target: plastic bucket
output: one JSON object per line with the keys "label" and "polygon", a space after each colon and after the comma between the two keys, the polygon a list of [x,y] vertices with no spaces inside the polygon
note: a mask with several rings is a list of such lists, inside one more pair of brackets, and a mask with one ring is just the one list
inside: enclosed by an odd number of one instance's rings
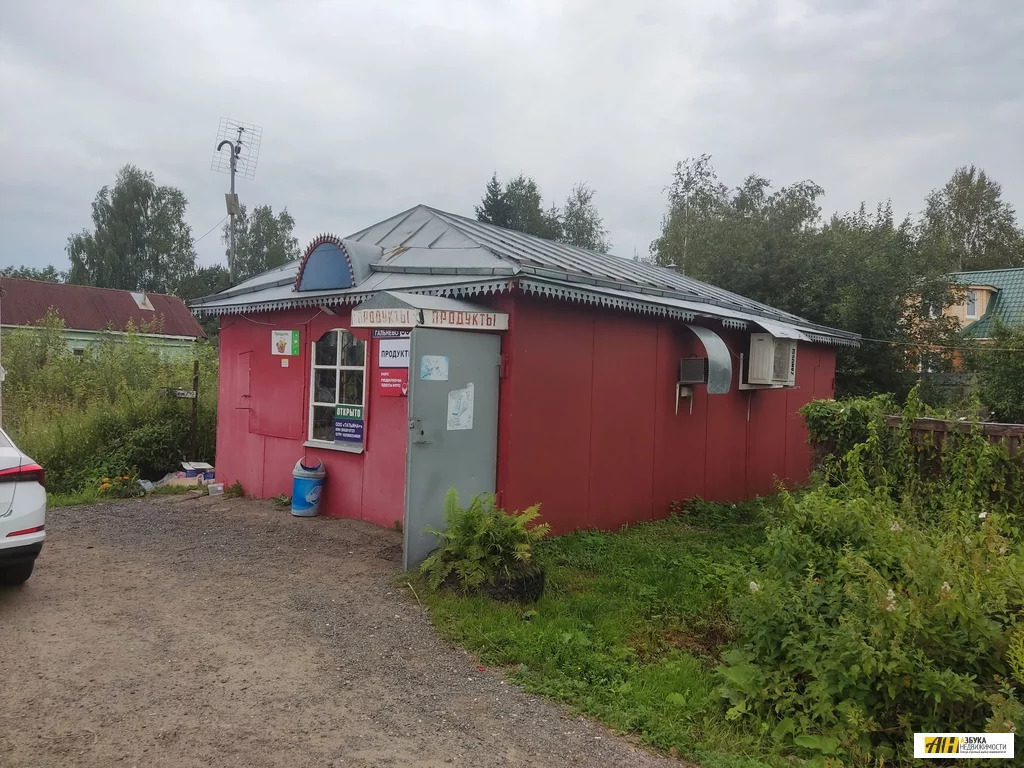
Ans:
{"label": "plastic bucket", "polygon": [[296,463],[293,472],[292,504],[291,511],[294,516],[310,517],[318,515],[321,496],[326,473],[322,463],[319,459],[308,459],[304,457]]}

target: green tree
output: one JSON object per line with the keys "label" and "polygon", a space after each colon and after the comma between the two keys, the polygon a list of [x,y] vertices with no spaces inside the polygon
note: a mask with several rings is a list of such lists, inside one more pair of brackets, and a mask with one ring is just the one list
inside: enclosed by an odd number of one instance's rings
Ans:
{"label": "green tree", "polygon": [[966,359],[968,369],[976,373],[979,399],[990,408],[995,419],[1001,422],[1024,423],[1024,329],[1008,326],[998,321],[993,331],[991,344],[980,344]]}
{"label": "green tree", "polygon": [[608,253],[611,245],[608,239],[608,233],[603,224],[603,220],[594,203],[595,191],[584,183],[577,183],[573,188],[561,212],[561,241],[573,245],[602,253]]}
{"label": "green tree", "polygon": [[476,217],[479,221],[500,226],[507,227],[511,219],[508,202],[505,196],[505,190],[495,171],[485,188],[485,193],[479,206],[475,206]]}
{"label": "green tree", "polygon": [[694,251],[707,252],[709,232],[721,218],[728,206],[728,191],[724,184],[719,182],[709,155],[703,154],[696,158],[689,158],[676,164],[672,181],[666,189],[669,203],[668,210],[662,219],[662,233],[651,245],[651,253],[657,263],[663,266],[671,266],[688,275],[690,257]]}
{"label": "green tree", "polygon": [[866,339],[858,349],[842,348],[837,355],[836,389],[843,395],[863,395],[878,392],[894,392],[903,397],[925,369],[936,372],[950,367],[945,356],[928,353],[935,345],[952,346],[958,342],[957,322],[940,311],[958,300],[945,277],[926,262],[917,240],[915,228],[910,219],[896,223],[890,203],[869,214],[863,204],[857,212],[834,216],[818,232],[812,233],[806,272],[799,286],[804,295],[800,310],[808,319],[859,333]]}
{"label": "green tree", "polygon": [[730,190],[719,182],[707,155],[678,164],[667,192],[669,201],[661,235],[650,249],[659,264],[683,270],[689,275],[820,324],[846,329],[887,343],[866,340],[860,348],[838,350],[836,388],[840,394],[862,394],[881,391],[905,394],[919,376],[919,369],[947,362],[925,360],[922,352],[937,344],[950,345],[955,341],[955,321],[943,316],[941,310],[957,300],[938,265],[929,260],[918,239],[919,228],[908,220],[897,223],[888,203],[871,214],[865,208],[821,222],[819,200],[824,190],[810,180],[775,189],[766,178],[750,174],[739,187]]}
{"label": "green tree", "polygon": [[178,295],[185,300],[189,300],[214,294],[227,289],[231,284],[228,271],[225,267],[218,265],[201,267],[181,282],[178,289]]}
{"label": "green tree", "polygon": [[672,182],[667,189],[669,203],[660,237],[652,243],[651,251],[660,265],[676,268],[688,275],[778,308],[799,313],[807,297],[799,286],[805,275],[811,240],[819,224],[820,210],[817,201],[824,191],[813,182],[805,181],[774,190],[768,180],[752,173],[740,186],[730,190],[719,181],[707,155],[677,164]]}
{"label": "green tree", "polygon": [[67,273],[58,271],[53,265],[48,265],[41,269],[33,267],[27,266],[0,268],[0,276],[5,276],[15,278],[35,280],[47,282],[61,283],[66,281]]}
{"label": "green tree", "polygon": [[521,174],[505,183],[503,187],[494,174],[488,184],[480,205],[475,208],[477,220],[552,240],[558,240],[561,235],[561,218],[559,210],[554,206],[547,210],[543,209],[542,197],[537,184],[533,178]]}
{"label": "green tree", "polygon": [[[243,205],[236,219],[236,242],[234,262],[234,281],[239,282],[300,257],[301,253],[297,238],[293,234],[295,221],[286,208],[275,216],[270,205],[256,206],[250,214]],[[229,225],[225,225],[222,237],[225,246],[229,241]]]}
{"label": "green tree", "polygon": [[930,259],[949,271],[996,269],[1024,266],[1024,233],[1018,228],[1013,207],[1002,199],[1002,186],[983,171],[972,165],[957,168],[944,187],[928,194],[922,225],[922,247],[927,250]]}
{"label": "green tree", "polygon": [[103,287],[171,293],[195,270],[195,254],[191,230],[184,220],[187,201],[182,192],[174,187],[156,185],[153,174],[127,164],[119,171],[113,187],[104,186],[97,194],[92,205],[93,232],[85,230],[68,238],[67,251],[71,261],[69,282]]}

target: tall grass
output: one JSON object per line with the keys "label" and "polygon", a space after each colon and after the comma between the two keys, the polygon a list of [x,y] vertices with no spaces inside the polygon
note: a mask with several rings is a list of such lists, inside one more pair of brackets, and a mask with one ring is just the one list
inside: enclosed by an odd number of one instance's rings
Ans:
{"label": "tall grass", "polygon": [[[130,329],[127,334],[108,333],[78,358],[67,348],[61,319],[51,312],[35,329],[20,329],[4,335],[2,353],[7,376],[4,386],[4,426],[21,449],[45,466],[49,491],[60,494],[74,494],[97,486],[103,477],[137,472],[143,477],[156,478],[179,467],[182,459],[213,461],[215,451],[217,352],[208,345],[197,345],[192,355],[162,356],[141,334],[158,328]],[[191,401],[165,396],[163,388],[191,388],[194,359],[200,361],[200,392],[195,450],[191,444]]]}
{"label": "tall grass", "polygon": [[593,715],[616,730],[637,734],[643,741],[711,768],[775,768],[785,762],[757,730],[725,719],[715,668],[721,647],[731,641],[735,630],[727,609],[727,596],[745,587],[764,528],[758,516],[772,513],[771,500],[737,506],[695,501],[678,517],[626,527],[616,533],[585,531],[543,541],[536,551],[547,570],[548,588],[539,602],[524,606],[424,587],[422,593],[440,633],[473,651],[482,663],[506,667],[511,677],[529,691],[546,695]]}

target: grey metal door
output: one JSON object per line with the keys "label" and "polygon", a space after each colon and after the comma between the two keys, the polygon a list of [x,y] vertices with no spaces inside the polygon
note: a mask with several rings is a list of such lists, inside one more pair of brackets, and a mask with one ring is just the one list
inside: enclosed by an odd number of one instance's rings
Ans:
{"label": "grey metal door", "polygon": [[448,489],[455,487],[463,504],[481,492],[494,492],[496,471],[500,337],[492,334],[422,328],[412,330],[409,393],[409,440],[407,458],[403,564],[406,569],[417,566],[437,546],[436,537],[423,532],[426,526],[443,527],[443,500]]}

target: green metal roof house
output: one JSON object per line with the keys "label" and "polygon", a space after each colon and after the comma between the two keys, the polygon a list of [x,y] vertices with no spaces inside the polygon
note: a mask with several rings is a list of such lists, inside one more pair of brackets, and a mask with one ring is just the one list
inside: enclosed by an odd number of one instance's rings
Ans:
{"label": "green metal roof house", "polygon": [[959,272],[951,275],[952,281],[965,287],[964,302],[950,308],[951,312],[961,320],[963,337],[983,340],[991,338],[997,320],[1009,326],[1024,327],[1024,268]]}

